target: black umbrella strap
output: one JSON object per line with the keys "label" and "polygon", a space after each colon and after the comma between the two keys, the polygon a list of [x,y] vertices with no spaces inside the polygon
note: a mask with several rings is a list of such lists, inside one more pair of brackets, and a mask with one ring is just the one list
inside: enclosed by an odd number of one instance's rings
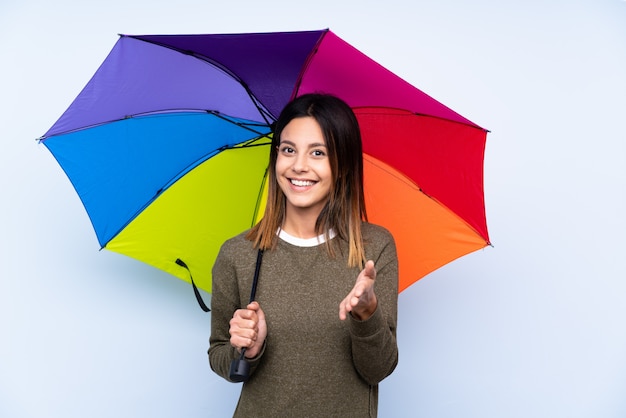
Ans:
{"label": "black umbrella strap", "polygon": [[193,288],[196,299],[201,308],[204,312],[210,312],[210,310],[203,300],[199,291],[194,281],[190,270],[186,263],[181,260],[182,259],[177,259],[176,264],[186,269],[189,273],[189,274]]}
{"label": "black umbrella strap", "polygon": [[[180,259],[176,259],[176,264],[186,269],[189,273],[195,296],[197,301],[201,308],[205,312],[210,312],[210,310],[203,300],[203,299],[194,281],[190,270],[186,263]],[[259,249],[257,255],[255,269],[251,291],[250,298],[250,303],[254,301],[255,298],[259,275],[262,262],[263,250]]]}

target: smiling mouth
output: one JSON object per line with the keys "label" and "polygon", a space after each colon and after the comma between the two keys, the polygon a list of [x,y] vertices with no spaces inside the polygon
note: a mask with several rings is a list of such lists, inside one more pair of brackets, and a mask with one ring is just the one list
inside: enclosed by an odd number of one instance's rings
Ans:
{"label": "smiling mouth", "polygon": [[313,186],[316,182],[308,180],[304,180],[290,179],[291,184],[292,184],[299,187],[304,187]]}

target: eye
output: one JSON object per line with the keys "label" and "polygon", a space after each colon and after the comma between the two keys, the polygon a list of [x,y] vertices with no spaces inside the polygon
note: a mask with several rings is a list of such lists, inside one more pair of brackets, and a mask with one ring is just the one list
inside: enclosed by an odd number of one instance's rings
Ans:
{"label": "eye", "polygon": [[290,146],[286,145],[284,145],[280,147],[279,150],[281,153],[290,154],[295,153],[295,149]]}
{"label": "eye", "polygon": [[312,151],[312,155],[316,157],[322,157],[326,155],[325,151],[324,151],[320,149],[316,149]]}

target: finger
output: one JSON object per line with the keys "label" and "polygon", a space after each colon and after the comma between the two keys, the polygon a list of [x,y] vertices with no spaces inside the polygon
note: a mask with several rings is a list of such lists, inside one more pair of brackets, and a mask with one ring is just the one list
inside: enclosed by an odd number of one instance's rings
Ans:
{"label": "finger", "polygon": [[359,299],[358,298],[354,296],[349,296],[346,301],[345,308],[346,312],[351,312],[358,302]]}
{"label": "finger", "polygon": [[365,265],[364,272],[365,275],[373,280],[375,280],[376,276],[376,271],[374,263],[372,260],[368,260]]}
{"label": "finger", "polygon": [[[243,312],[237,313],[231,319],[229,323],[232,330],[256,330],[258,327],[258,317],[254,311],[241,311]],[[247,318],[249,312],[251,313],[251,318]]]}
{"label": "finger", "polygon": [[256,333],[257,332],[255,329],[247,327],[243,327],[236,323],[232,323],[229,330],[231,337],[236,337],[247,338],[252,339]]}
{"label": "finger", "polygon": [[251,321],[235,321],[231,322],[230,327],[230,331],[231,335],[236,335],[241,337],[254,339],[256,334],[258,333],[258,323]]}
{"label": "finger", "polygon": [[257,312],[256,312],[258,317],[258,321],[265,321],[265,317],[264,312],[260,307],[259,305],[258,308]]}
{"label": "finger", "polygon": [[347,306],[346,308],[347,302],[346,297],[339,305],[339,317],[342,321],[346,319],[347,315]]}
{"label": "finger", "polygon": [[232,318],[236,318],[244,320],[250,320],[253,315],[254,311],[247,309],[240,309],[236,310]]}
{"label": "finger", "polygon": [[230,342],[231,346],[237,348],[240,352],[242,348],[246,348],[250,347],[254,344],[254,340],[253,340],[249,338],[241,338],[243,337],[233,336],[235,337],[231,337]]}

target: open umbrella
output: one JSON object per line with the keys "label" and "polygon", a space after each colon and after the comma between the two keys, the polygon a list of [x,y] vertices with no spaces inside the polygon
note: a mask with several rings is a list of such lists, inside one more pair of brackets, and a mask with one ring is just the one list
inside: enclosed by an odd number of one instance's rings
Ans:
{"label": "open umbrella", "polygon": [[58,161],[75,188],[89,216],[101,247],[136,258],[189,282],[189,267],[199,288],[211,291],[211,267],[222,242],[256,223],[264,211],[264,188],[271,136],[271,125],[289,99],[308,92],[323,92],[338,95],[354,109],[361,127],[364,146],[366,205],[370,221],[387,227],[396,238],[400,263],[400,291],[450,261],[489,244],[483,197],[483,158],[487,131],[415,88],[327,30],[245,34],[121,36],[99,69],[62,116],[40,139]]}

